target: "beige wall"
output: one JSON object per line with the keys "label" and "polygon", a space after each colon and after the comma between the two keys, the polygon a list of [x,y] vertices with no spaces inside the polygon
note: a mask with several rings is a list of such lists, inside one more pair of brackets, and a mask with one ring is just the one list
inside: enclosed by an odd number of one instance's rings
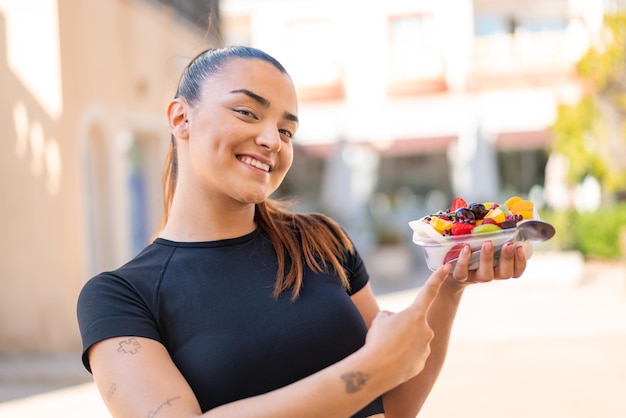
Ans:
{"label": "beige wall", "polygon": [[[30,30],[25,31],[16,2],[0,0],[0,160],[0,257],[2,268],[0,279],[0,352],[28,351],[33,352],[73,350],[80,347],[75,314],[76,298],[83,283],[95,272],[117,266],[133,254],[129,232],[131,204],[126,187],[131,166],[130,146],[133,138],[144,147],[144,169],[148,175],[148,200],[152,208],[147,215],[152,228],[160,214],[160,179],[162,163],[169,138],[165,117],[166,102],[173,96],[179,72],[193,55],[208,46],[204,34],[187,28],[171,13],[141,0],[112,0],[104,2],[87,2],[80,0],[45,0],[44,12],[30,10]],[[51,33],[55,25],[44,25],[48,32],[39,34],[40,22],[56,21],[57,33]],[[26,36],[43,36],[47,38],[25,40]],[[30,59],[32,64],[24,66],[25,59]],[[29,82],[40,77],[43,82]],[[14,21],[22,25],[17,30]]]}

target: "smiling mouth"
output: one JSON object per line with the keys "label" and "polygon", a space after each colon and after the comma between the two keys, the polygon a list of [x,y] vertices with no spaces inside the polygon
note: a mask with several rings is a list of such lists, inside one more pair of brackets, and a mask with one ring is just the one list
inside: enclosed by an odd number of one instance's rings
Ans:
{"label": "smiling mouth", "polygon": [[247,164],[264,171],[269,172],[271,167],[267,164],[248,156],[241,156],[243,157],[239,157],[239,160]]}

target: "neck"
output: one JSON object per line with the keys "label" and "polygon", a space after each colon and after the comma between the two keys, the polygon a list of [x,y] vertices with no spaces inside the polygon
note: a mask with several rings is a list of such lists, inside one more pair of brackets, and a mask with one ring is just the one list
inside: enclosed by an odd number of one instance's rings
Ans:
{"label": "neck", "polygon": [[252,204],[226,208],[213,202],[202,204],[185,204],[175,197],[173,201],[168,220],[165,226],[158,236],[165,239],[182,242],[214,241],[215,240],[240,237],[253,231],[256,227],[254,220],[255,206]]}

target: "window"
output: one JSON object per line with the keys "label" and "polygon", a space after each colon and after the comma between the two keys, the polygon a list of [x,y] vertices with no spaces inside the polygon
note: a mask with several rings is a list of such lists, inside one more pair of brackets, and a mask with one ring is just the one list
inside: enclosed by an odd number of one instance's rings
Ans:
{"label": "window", "polygon": [[476,15],[475,20],[474,31],[476,36],[484,36],[500,34],[510,34],[514,32],[515,28],[515,22],[513,18],[507,18],[506,16],[496,15]]}
{"label": "window", "polygon": [[195,0],[151,0],[151,1],[174,9],[178,16],[184,19],[193,25],[203,30],[219,28],[220,17],[219,16],[219,0],[205,0],[201,1]]}
{"label": "window", "polygon": [[99,125],[95,124],[87,133],[85,152],[85,192],[88,234],[89,273],[93,274],[116,267],[129,258],[135,255],[145,247],[156,230],[162,212],[161,187],[162,158],[160,158],[159,147],[160,140],[157,135],[144,133],[139,134],[124,130],[113,140],[106,135]]}
{"label": "window", "polygon": [[291,52],[285,64],[295,82],[300,99],[305,100],[325,99],[325,100],[341,98],[344,96],[343,83],[343,72],[338,50],[335,46],[334,30],[330,20],[321,18],[317,19],[292,20],[287,26],[286,31],[287,46],[286,50]]}
{"label": "window", "polygon": [[85,188],[84,189],[87,219],[88,270],[90,275],[115,267],[118,263],[115,248],[115,209],[113,203],[114,199],[111,162],[110,157],[111,150],[105,134],[99,125],[94,125],[88,132],[87,138],[84,170]]}
{"label": "window", "polygon": [[516,194],[527,195],[533,186],[538,184],[540,185],[544,184],[545,176],[545,170],[547,162],[547,153],[542,149],[524,149],[520,150],[500,150],[497,155],[499,171],[501,178],[501,187],[510,195]]}
{"label": "window", "polygon": [[128,202],[128,217],[130,248],[133,255],[137,254],[148,244],[158,225],[161,205],[161,191],[160,187],[161,171],[160,160],[157,149],[158,137],[149,135],[135,135],[130,142],[126,155],[126,172],[125,185]]}
{"label": "window", "polygon": [[422,90],[446,90],[445,75],[445,61],[438,49],[437,42],[436,26],[432,16],[428,14],[419,14],[391,17],[389,24],[389,53],[388,60],[389,90],[391,94],[411,93]]}

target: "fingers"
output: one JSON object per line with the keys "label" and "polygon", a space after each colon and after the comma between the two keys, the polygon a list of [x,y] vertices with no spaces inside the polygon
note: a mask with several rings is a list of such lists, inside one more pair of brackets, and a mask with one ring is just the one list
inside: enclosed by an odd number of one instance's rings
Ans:
{"label": "fingers", "polygon": [[516,250],[514,242],[507,242],[501,250],[500,260],[495,272],[496,273],[495,278],[498,279],[505,279],[513,277],[515,268],[515,252]]}
{"label": "fingers", "polygon": [[481,249],[479,269],[474,273],[480,282],[486,282],[490,281],[494,279],[494,246],[492,241],[485,241]]}
{"label": "fingers", "polygon": [[459,254],[455,267],[454,271],[452,275],[457,281],[462,282],[466,281],[468,278],[468,271],[471,253],[470,245],[464,245],[464,246]]}
{"label": "fingers", "polygon": [[501,260],[496,270],[496,278],[501,279],[516,278],[520,277],[526,268],[527,261],[527,256],[525,250],[524,243],[520,244],[509,243],[502,249]]}
{"label": "fingers", "polygon": [[[511,245],[510,254],[507,253],[507,257],[510,255],[510,262],[507,264],[503,264],[503,268],[507,268],[506,271],[501,271],[500,274],[502,278],[520,277],[526,268],[526,261],[527,257],[526,248],[527,248],[524,244],[532,245],[533,244],[523,243],[519,245]],[[532,253],[532,246],[530,249]]]}
{"label": "fingers", "polygon": [[527,259],[532,252],[532,244],[524,242],[520,243],[507,243],[498,249],[498,260],[496,264],[494,257],[496,252],[492,241],[485,241],[480,250],[480,258],[477,270],[470,270],[471,252],[469,246],[465,246],[461,251],[457,260],[452,276],[459,285],[467,285],[473,283],[482,283],[494,280],[514,278],[520,277],[526,269],[527,263]]}
{"label": "fingers", "polygon": [[[523,246],[515,247],[515,250],[514,271],[512,277],[517,278],[521,276],[525,270],[527,265],[527,258],[525,249]],[[531,251],[532,253],[532,247],[530,247]]]}
{"label": "fingers", "polygon": [[417,307],[421,310],[428,311],[436,298],[442,284],[450,272],[451,264],[447,264],[434,271],[427,280],[421,289],[412,305]]}
{"label": "fingers", "polygon": [[469,245],[466,245],[460,253],[455,269],[452,276],[458,282],[467,284],[471,283],[492,281],[494,277],[494,247],[492,242],[488,240],[484,242],[480,250],[478,270],[470,270],[471,252]]}

